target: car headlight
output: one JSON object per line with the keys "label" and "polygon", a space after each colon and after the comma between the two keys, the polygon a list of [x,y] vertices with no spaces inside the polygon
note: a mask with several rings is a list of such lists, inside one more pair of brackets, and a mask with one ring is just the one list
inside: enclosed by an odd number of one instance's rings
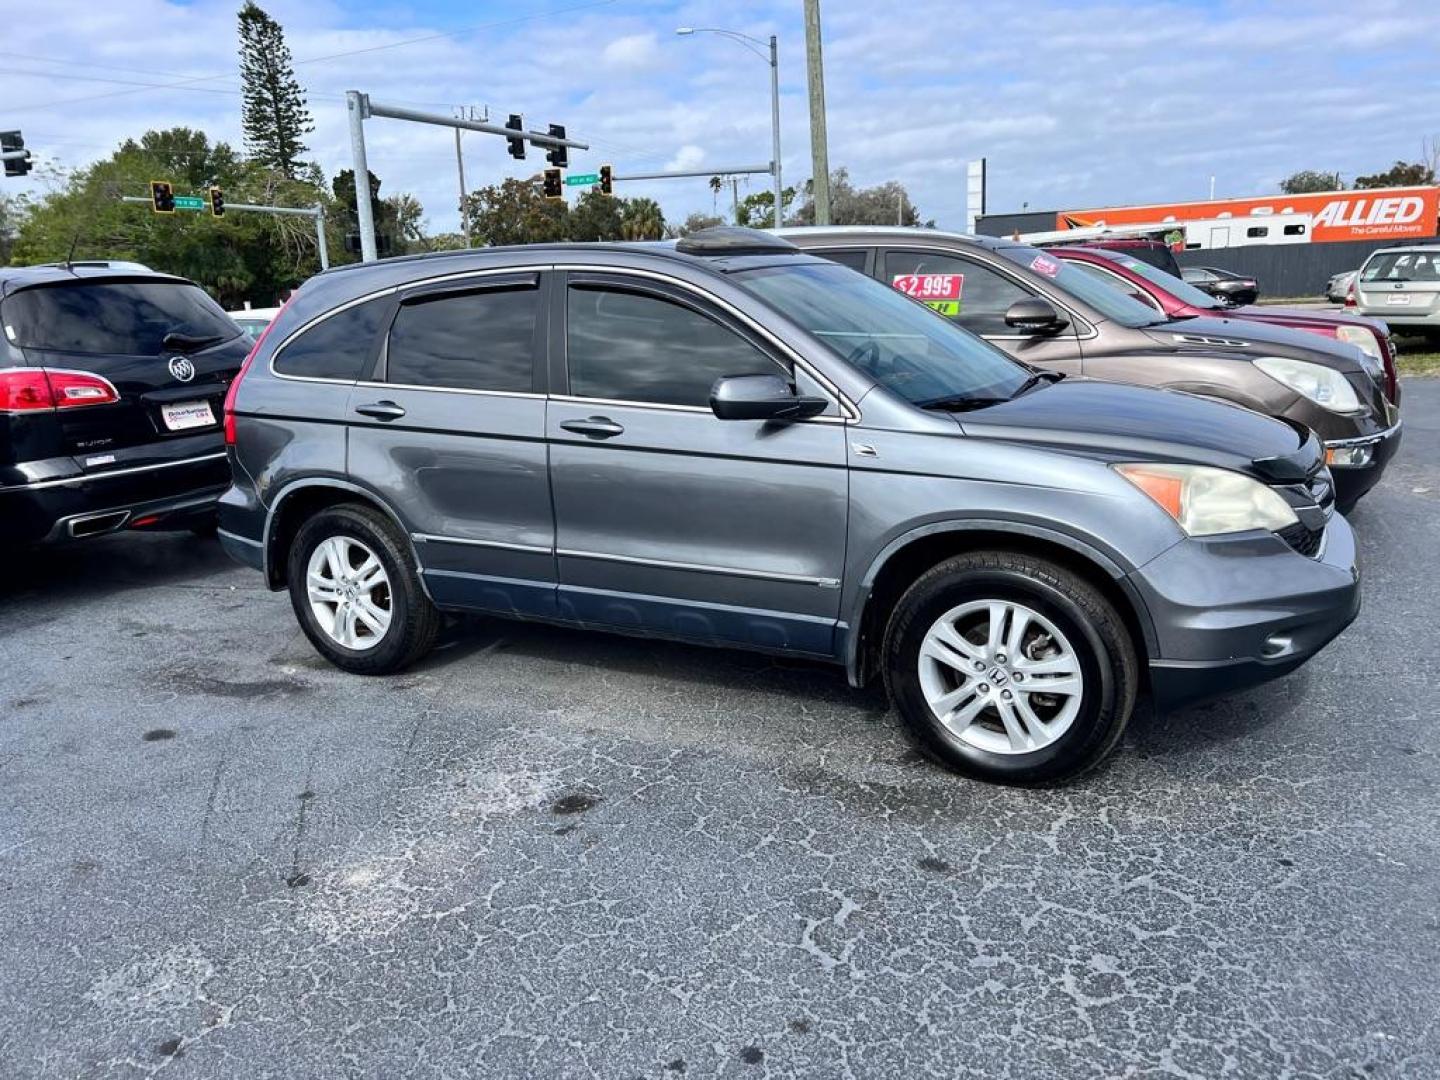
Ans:
{"label": "car headlight", "polygon": [[1115,464],[1114,469],[1170,514],[1188,536],[1205,536],[1261,529],[1276,531],[1297,523],[1298,518],[1292,507],[1271,488],[1245,475],[1225,469],[1204,466],[1151,463]]}
{"label": "car headlight", "polygon": [[1283,357],[1260,357],[1254,364],[1270,377],[1324,408],[1337,413],[1349,413],[1359,411],[1361,407],[1355,392],[1343,375],[1333,369],[1309,362]]}
{"label": "car headlight", "polygon": [[1372,330],[1366,327],[1357,325],[1340,325],[1336,331],[1337,339],[1357,346],[1367,355],[1377,360],[1381,359],[1382,354],[1377,334]]}

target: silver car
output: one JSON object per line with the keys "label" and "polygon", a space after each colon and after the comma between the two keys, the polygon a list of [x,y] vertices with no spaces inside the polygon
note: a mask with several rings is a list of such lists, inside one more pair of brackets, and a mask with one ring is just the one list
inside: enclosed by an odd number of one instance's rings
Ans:
{"label": "silver car", "polygon": [[318,651],[343,670],[380,675],[414,662],[435,643],[443,612],[468,611],[820,659],[844,666],[854,686],[882,676],[902,721],[923,749],[958,772],[1011,783],[1050,781],[1091,768],[1117,744],[1142,689],[1164,706],[1243,688],[1294,670],[1346,626],[1359,608],[1354,536],[1338,513],[1318,440],[1308,429],[1189,395],[1073,378],[1029,367],[883,284],[760,232],[714,229],[669,246],[580,244],[469,251],[346,267],[311,279],[277,318],[231,387],[224,414],[234,481],[221,500],[221,538],[228,552],[289,592],[298,623]]}
{"label": "silver car", "polygon": [[1411,330],[1440,331],[1440,243],[1425,243],[1381,249],[1372,253],[1360,269],[1355,288],[1357,306],[1361,314],[1381,319],[1394,331]]}

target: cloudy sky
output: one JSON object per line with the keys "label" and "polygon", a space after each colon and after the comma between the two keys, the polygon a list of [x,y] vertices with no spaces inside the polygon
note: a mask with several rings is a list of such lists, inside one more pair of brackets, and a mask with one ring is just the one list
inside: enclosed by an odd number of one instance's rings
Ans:
{"label": "cloudy sky", "polygon": [[[1214,174],[1219,195],[1263,194],[1297,168],[1337,170],[1347,178],[1419,156],[1423,139],[1440,135],[1440,84],[1434,76],[1440,5],[1409,0],[1202,0],[903,0],[823,0],[831,164],[866,184],[898,178],[941,227],[964,226],[964,162],[988,157],[992,212],[1202,198]],[[377,100],[448,113],[457,105],[489,106],[492,117],[520,111],[532,129],[557,121],[593,147],[571,159],[584,172],[611,161],[619,173],[762,162],[769,158],[769,74],[764,60],[717,36],[676,37],[676,26],[716,26],[780,40],[784,172],[788,182],[810,175],[802,0],[260,0],[283,25],[316,121],[309,152],[330,175],[349,164],[343,91],[360,88]],[[240,141],[234,0],[0,0],[0,128],[20,127],[37,155],[74,167],[107,154],[119,139],[163,126],[192,125],[221,140]],[[390,193],[406,189],[422,199],[434,231],[456,228],[453,136],[446,130],[378,120],[367,125],[371,167]],[[467,179],[472,187],[544,167],[536,150],[525,163],[510,160],[498,138],[470,134],[465,140]],[[672,219],[713,205],[705,179],[624,184],[622,192],[656,196]],[[753,177],[741,192],[765,189],[767,177]],[[9,194],[25,189],[21,182],[0,180]]]}

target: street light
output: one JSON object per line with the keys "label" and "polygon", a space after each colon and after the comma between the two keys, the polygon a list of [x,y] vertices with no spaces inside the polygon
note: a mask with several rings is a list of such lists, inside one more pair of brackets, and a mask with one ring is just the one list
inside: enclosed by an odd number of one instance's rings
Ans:
{"label": "street light", "polygon": [[768,42],[768,58],[764,50],[766,43],[749,35],[725,29],[711,28],[679,27],[676,31],[676,35],[687,36],[702,33],[717,34],[731,39],[762,58],[768,60],[771,70],[772,138],[772,174],[774,198],[774,224],[776,228],[783,226],[780,129],[777,40],[775,35],[771,35]]}

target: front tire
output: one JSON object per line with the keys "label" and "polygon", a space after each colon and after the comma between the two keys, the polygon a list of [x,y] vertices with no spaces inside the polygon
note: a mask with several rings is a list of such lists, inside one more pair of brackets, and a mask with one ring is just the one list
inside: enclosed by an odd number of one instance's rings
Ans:
{"label": "front tire", "polygon": [[1133,643],[1117,610],[1092,584],[1061,566],[1038,557],[993,551],[962,554],[940,563],[918,579],[896,604],[882,645],[886,686],[906,729],[922,750],[949,768],[977,779],[1010,784],[1031,784],[1066,780],[1094,768],[1115,748],[1132,714],[1138,683],[1138,663]]}
{"label": "front tire", "polygon": [[287,581],[294,611],[307,638],[326,659],[344,670],[358,674],[379,675],[393,673],[416,661],[434,646],[442,618],[422,588],[415,563],[402,536],[387,517],[367,506],[346,504],[323,510],[303,523],[296,535],[287,560]]}

